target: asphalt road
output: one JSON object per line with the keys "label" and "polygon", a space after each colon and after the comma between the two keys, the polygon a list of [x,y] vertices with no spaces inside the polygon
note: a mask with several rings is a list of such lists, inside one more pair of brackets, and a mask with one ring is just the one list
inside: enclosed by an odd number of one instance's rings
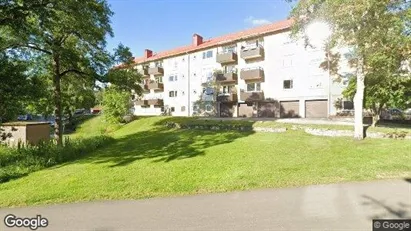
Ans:
{"label": "asphalt road", "polygon": [[[8,214],[13,214],[19,217],[34,217],[39,214],[48,219],[49,226],[37,230],[86,230],[107,231],[130,230],[297,230],[372,230],[372,218],[411,218],[411,180],[388,180],[381,181],[323,185],[296,188],[259,190],[218,194],[201,195],[170,198],[160,198],[132,201],[109,201],[7,209],[0,209],[1,220]],[[0,230],[30,230],[25,228],[8,229],[1,221]]]}

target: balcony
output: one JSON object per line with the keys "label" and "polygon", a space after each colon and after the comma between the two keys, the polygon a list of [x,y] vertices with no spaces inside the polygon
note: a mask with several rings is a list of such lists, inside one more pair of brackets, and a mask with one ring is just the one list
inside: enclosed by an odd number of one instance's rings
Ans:
{"label": "balcony", "polygon": [[160,91],[165,89],[164,88],[163,83],[153,82],[152,82],[148,84],[148,89],[152,89],[156,91]]}
{"label": "balcony", "polygon": [[164,71],[162,67],[158,66],[156,67],[152,67],[148,69],[148,74],[151,75],[163,75],[164,73]]}
{"label": "balcony", "polygon": [[238,100],[237,94],[235,93],[230,93],[228,94],[222,94],[217,96],[217,101],[222,102],[237,102]]}
{"label": "balcony", "polygon": [[263,101],[264,99],[264,93],[262,92],[240,92],[240,100],[243,101]]}
{"label": "balcony", "polygon": [[141,70],[141,74],[145,77],[149,76],[148,69],[149,68],[145,67]]}
{"label": "balcony", "polygon": [[221,52],[217,54],[216,61],[218,63],[223,64],[236,63],[238,59],[237,54],[235,51],[230,51],[228,52],[224,51],[226,52]]}
{"label": "balcony", "polygon": [[246,47],[241,50],[241,58],[242,58],[247,61],[249,60],[260,59],[264,58],[264,48],[261,46],[249,46],[251,47]]}
{"label": "balcony", "polygon": [[142,87],[142,92],[147,93],[150,91],[149,86],[148,88],[148,84],[140,84],[141,89]]}
{"label": "balcony", "polygon": [[237,73],[230,72],[228,73],[224,73],[217,75],[216,80],[218,82],[222,84],[227,83],[237,83],[238,77],[237,78]]}
{"label": "balcony", "polygon": [[240,73],[241,79],[245,80],[246,82],[249,81],[264,81],[264,71],[262,68],[258,67],[259,68],[252,68],[242,69]]}
{"label": "balcony", "polygon": [[161,106],[163,106],[164,102],[163,104],[163,99],[151,99],[147,100],[148,105]]}
{"label": "balcony", "polygon": [[136,100],[135,103],[135,105],[141,106],[148,105],[148,101],[146,100]]}

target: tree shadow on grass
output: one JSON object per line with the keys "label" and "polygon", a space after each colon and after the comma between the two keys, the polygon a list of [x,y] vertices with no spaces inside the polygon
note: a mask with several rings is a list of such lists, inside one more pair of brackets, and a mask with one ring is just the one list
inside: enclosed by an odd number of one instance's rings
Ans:
{"label": "tree shadow on grass", "polygon": [[163,126],[157,125],[154,130],[142,131],[134,134],[118,138],[116,142],[108,147],[101,149],[94,155],[88,157],[86,161],[90,161],[97,164],[108,163],[112,163],[111,167],[125,166],[138,160],[145,159],[151,159],[155,162],[169,162],[174,160],[178,160],[191,158],[204,155],[207,148],[214,146],[232,142],[237,139],[253,134],[253,131],[214,131],[194,130],[174,129],[166,128]]}

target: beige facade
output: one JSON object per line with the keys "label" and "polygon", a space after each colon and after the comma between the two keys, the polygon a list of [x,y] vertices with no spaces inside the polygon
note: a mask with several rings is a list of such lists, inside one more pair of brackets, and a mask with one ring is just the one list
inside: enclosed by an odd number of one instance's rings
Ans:
{"label": "beige facade", "polygon": [[15,146],[20,142],[21,143],[35,145],[42,141],[50,141],[50,125],[47,123],[25,122],[17,122],[13,123],[6,123],[1,125],[2,131],[7,137],[5,141],[8,145]]}

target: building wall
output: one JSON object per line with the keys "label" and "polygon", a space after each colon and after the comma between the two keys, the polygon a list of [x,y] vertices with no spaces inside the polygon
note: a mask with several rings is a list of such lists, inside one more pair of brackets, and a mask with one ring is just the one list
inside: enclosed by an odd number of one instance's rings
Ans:
{"label": "building wall", "polygon": [[[334,101],[342,97],[341,93],[345,86],[342,82],[335,82],[329,78],[328,71],[322,69],[318,66],[326,60],[326,53],[321,49],[306,48],[303,41],[294,41],[289,36],[289,32],[284,32],[266,36],[263,39],[263,43],[265,56],[263,60],[248,62],[241,58],[240,52],[246,41],[240,41],[235,44],[238,56],[238,61],[236,65],[238,76],[237,94],[240,96],[240,91],[247,88],[246,82],[241,79],[240,71],[244,68],[249,68],[260,67],[264,69],[264,82],[261,83],[261,88],[264,93],[265,98],[271,98],[278,101],[300,101],[300,114],[303,118],[305,114],[305,100],[328,100],[330,91],[331,98],[331,116],[338,111],[334,108]],[[222,65],[216,62],[217,53],[223,47],[217,47],[175,57],[168,58],[163,60],[164,74],[163,78],[164,88],[164,92],[154,93],[151,89],[151,93],[143,95],[145,99],[156,98],[163,98],[165,107],[174,107],[175,111],[171,115],[178,116],[189,116],[193,115],[193,104],[202,96],[203,88],[202,84],[207,81],[207,77],[217,69],[222,69]],[[140,115],[156,115],[161,113],[161,108],[142,108],[136,105],[135,110],[135,114]],[[341,70],[343,75],[353,70],[346,68],[347,65],[346,60],[342,55]],[[283,89],[283,80],[293,80],[293,89]],[[212,51],[213,53],[212,57],[203,59],[203,52]],[[177,91],[177,97],[169,97],[169,91]],[[170,81],[168,76],[177,76],[177,80]],[[207,97],[202,100],[212,100],[212,97]],[[343,53],[348,52],[342,48]],[[242,103],[239,96],[239,103]]]}
{"label": "building wall", "polygon": [[3,133],[12,135],[5,140],[8,145],[15,146],[20,142],[25,144],[28,143],[33,145],[37,145],[41,141],[46,141],[50,140],[50,125],[47,123],[26,123],[20,122],[17,124],[10,123],[8,124],[3,124],[0,128],[4,129]]}

